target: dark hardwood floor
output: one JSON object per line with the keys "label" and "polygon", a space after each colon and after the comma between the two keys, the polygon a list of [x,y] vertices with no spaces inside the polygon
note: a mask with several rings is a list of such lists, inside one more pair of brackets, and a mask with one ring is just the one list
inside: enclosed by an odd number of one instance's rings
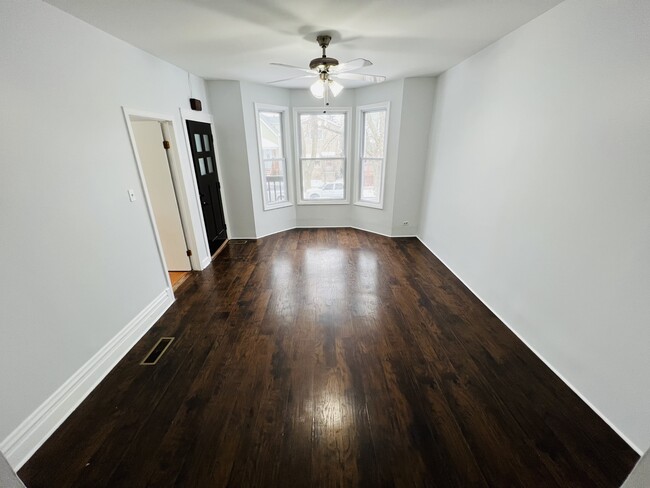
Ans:
{"label": "dark hardwood floor", "polygon": [[[179,289],[173,306],[18,473],[29,487],[257,487],[401,486],[472,487],[618,487],[639,457],[528,349],[415,238],[392,239],[349,229],[294,230],[244,244],[229,243],[214,263],[202,273],[194,273]],[[177,338],[156,366],[139,366],[139,362],[162,335]]]}

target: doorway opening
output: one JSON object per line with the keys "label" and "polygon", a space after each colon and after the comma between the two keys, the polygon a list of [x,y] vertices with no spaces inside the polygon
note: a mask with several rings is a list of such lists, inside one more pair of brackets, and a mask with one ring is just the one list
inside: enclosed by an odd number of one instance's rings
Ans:
{"label": "doorway opening", "polygon": [[170,291],[175,290],[187,278],[194,267],[191,258],[192,254],[188,231],[191,233],[191,225],[184,216],[181,199],[179,197],[181,181],[173,162],[179,158],[174,137],[173,122],[169,119],[153,115],[143,115],[124,110],[141,180],[143,193],[150,216],[162,264],[166,274],[165,278]]}

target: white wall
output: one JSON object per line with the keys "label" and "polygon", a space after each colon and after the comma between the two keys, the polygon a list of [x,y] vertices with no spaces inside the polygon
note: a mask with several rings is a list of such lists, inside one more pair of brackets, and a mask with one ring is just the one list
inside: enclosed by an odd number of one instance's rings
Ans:
{"label": "white wall", "polygon": [[[389,102],[388,138],[387,143],[383,209],[378,209],[354,205],[351,210],[353,226],[387,235],[392,235],[392,219],[395,202],[395,185],[398,173],[401,169],[403,162],[398,157],[402,119],[402,104],[404,85],[404,79],[379,84],[356,89],[356,107],[385,102]],[[358,147],[359,131],[356,119],[352,131],[355,144],[352,160],[354,167],[353,189],[357,187],[359,175]],[[425,134],[425,142],[429,135]],[[356,200],[355,194],[352,201]]]}
{"label": "white wall", "polygon": [[650,2],[637,0],[606,1],[568,0],[442,75],[438,81],[429,170],[425,185],[420,234],[424,242],[511,327],[641,451],[650,447],[650,326],[650,136]]}
{"label": "white wall", "polygon": [[[357,134],[356,107],[383,102],[390,102],[390,112],[384,209],[377,209],[354,205],[300,205],[264,211],[262,197],[254,103],[285,106],[290,108],[289,159],[289,180],[292,202],[296,202],[296,157],[294,108],[322,108],[322,102],[316,99],[306,90],[290,90],[247,82],[229,81],[209,81],[208,86],[217,135],[226,188],[237,188],[238,192],[228,202],[231,225],[230,237],[259,237],[295,227],[353,226],[388,235],[402,235],[413,234],[417,228],[422,181],[421,175],[424,171],[432,108],[434,81],[432,77],[394,81],[356,89],[347,89],[338,97],[331,101],[330,109],[350,108],[350,180],[351,202],[355,200],[354,190],[357,176]],[[394,224],[395,208],[399,208],[400,227]],[[409,102],[408,110],[403,109],[402,100],[407,93]],[[408,120],[405,126],[410,133],[403,134],[402,119]],[[411,220],[411,226],[401,227],[401,220]],[[400,192],[400,199],[395,199],[396,187]],[[410,147],[401,147],[402,142]]]}
{"label": "white wall", "polygon": [[[391,235],[416,235],[418,231],[422,198],[423,177],[425,173],[428,159],[429,143],[429,136],[432,118],[436,79],[429,77],[405,78],[401,111],[401,125],[399,129],[399,152],[397,158],[399,162],[399,168],[395,175],[395,191]],[[407,225],[402,224],[406,221]]]}
{"label": "white wall", "polygon": [[[167,286],[146,207],[121,106],[171,115],[176,125],[176,141],[183,141],[179,107],[189,108],[188,74],[39,0],[6,0],[0,3],[0,104],[4,116],[0,120],[0,146],[3,152],[0,173],[0,267],[7,278],[0,285],[0,440],[4,439],[28,416],[162,292]],[[203,81],[194,78],[194,95],[205,99]],[[135,189],[137,200],[131,204],[127,194],[129,188]],[[189,169],[189,156],[181,150],[181,162]]]}
{"label": "white wall", "polygon": [[222,187],[222,191],[228,211],[228,226],[227,233],[230,238],[256,238],[255,217],[252,189],[243,113],[241,87],[239,81],[208,81],[207,86],[210,106],[212,111],[219,155],[221,172],[219,176]]}
{"label": "white wall", "polygon": [[650,451],[646,451],[642,458],[638,462],[624,483],[620,488],[647,488],[650,484]]}
{"label": "white wall", "polygon": [[132,127],[152,209],[155,217],[155,222],[163,249],[167,270],[174,271],[187,271],[191,269],[189,259],[186,253],[187,249],[177,202],[166,152],[163,146],[163,136],[160,121],[132,121]]}
{"label": "white wall", "polygon": [[[255,223],[255,235],[259,237],[295,227],[296,212],[295,205],[264,211],[258,144],[255,103],[290,107],[291,99],[289,90],[276,87],[247,82],[240,82],[242,110],[248,160],[248,165]],[[293,184],[292,161],[291,134],[284,134],[288,144],[287,151],[287,160],[289,197],[292,202],[296,202],[295,188]],[[286,115],[291,119],[291,109]],[[289,120],[289,129],[292,122]]]}

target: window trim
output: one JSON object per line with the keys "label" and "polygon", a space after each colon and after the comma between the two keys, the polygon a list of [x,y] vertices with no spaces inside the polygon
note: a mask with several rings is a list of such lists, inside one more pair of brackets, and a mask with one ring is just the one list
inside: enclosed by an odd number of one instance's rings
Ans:
{"label": "window trim", "polygon": [[[291,173],[292,160],[291,159],[291,146],[288,142],[287,138],[290,133],[289,122],[289,108],[285,106],[255,103],[255,119],[257,135],[258,159],[258,163],[260,178],[260,188],[263,206],[263,211],[268,211],[293,206],[294,204],[290,188],[292,188]],[[281,117],[282,136],[281,140],[283,152],[285,183],[285,187],[287,194],[287,201],[275,204],[267,203],[264,185],[265,174],[263,165],[264,161],[261,134],[260,119],[259,112],[275,112],[280,113]],[[276,160],[281,158],[272,158]]]}
{"label": "window trim", "polygon": [[339,158],[301,158],[301,143],[300,122],[299,118],[301,114],[322,114],[324,109],[321,107],[297,107],[293,109],[294,133],[294,145],[296,157],[295,172],[295,184],[296,204],[308,206],[311,205],[349,205],[351,199],[353,183],[351,177],[351,143],[352,107],[334,107],[325,109],[329,113],[341,113],[345,114],[345,122],[346,126],[344,132],[345,141],[344,158],[345,190],[344,199],[308,200],[303,200],[301,161],[304,159],[317,159],[321,160],[330,159],[341,159]]}
{"label": "window trim", "polygon": [[[356,155],[355,162],[356,166],[355,185],[355,198],[354,205],[383,210],[384,206],[384,195],[386,175],[386,169],[388,157],[388,145],[390,121],[390,101],[357,106],[356,120],[357,118],[357,139],[355,147]],[[384,146],[384,158],[363,158],[364,128],[364,113],[382,111],[386,110],[386,122]],[[361,200],[362,164],[362,159],[382,159],[380,197],[378,203]]]}

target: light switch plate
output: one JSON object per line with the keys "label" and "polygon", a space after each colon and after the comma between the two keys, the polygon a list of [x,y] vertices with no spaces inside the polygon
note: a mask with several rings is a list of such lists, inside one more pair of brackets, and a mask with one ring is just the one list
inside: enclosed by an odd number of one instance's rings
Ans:
{"label": "light switch plate", "polygon": [[134,202],[136,199],[135,194],[133,189],[128,189],[129,200],[132,202]]}

